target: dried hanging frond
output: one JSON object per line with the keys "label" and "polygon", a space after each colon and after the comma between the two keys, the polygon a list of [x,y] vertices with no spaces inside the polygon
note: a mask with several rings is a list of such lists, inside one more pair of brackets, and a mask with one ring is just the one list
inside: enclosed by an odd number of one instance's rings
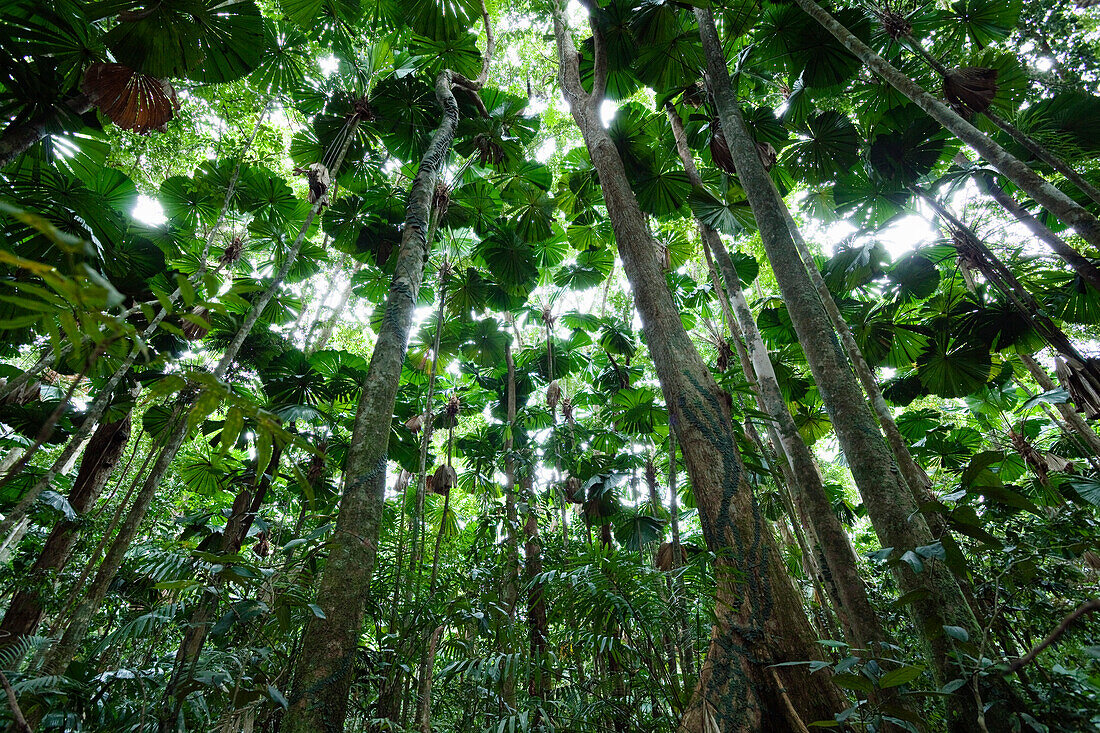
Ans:
{"label": "dried hanging frond", "polygon": [[994,69],[978,67],[953,68],[947,72],[943,81],[943,93],[950,106],[963,117],[968,119],[987,110],[995,97],[998,89],[997,84],[998,72]]}
{"label": "dried hanging frond", "polygon": [[431,207],[436,213],[438,219],[444,217],[448,210],[451,198],[451,192],[449,187],[445,184],[441,182],[437,182],[433,195]]}
{"label": "dried hanging frond", "polygon": [[672,269],[671,249],[666,245],[661,245],[660,248],[662,259],[662,267],[665,272],[670,272]]}
{"label": "dried hanging frond", "polygon": [[669,542],[663,542],[658,549],[655,560],[655,566],[660,570],[666,572],[673,569],[673,561],[676,556],[676,550],[678,549],[680,558],[676,566],[681,566],[687,562],[687,554],[685,548],[681,545],[675,545]]}
{"label": "dried hanging frond", "polygon": [[244,249],[244,245],[242,237],[238,235],[233,237],[229,245],[227,246],[218,260],[219,264],[225,267],[230,267],[238,262],[243,255]]}
{"label": "dried hanging frond", "polygon": [[884,11],[880,16],[885,30],[892,39],[897,40],[909,35],[912,31],[912,26],[906,17],[898,13],[891,11]]}
{"label": "dried hanging frond", "polygon": [[[182,332],[187,339],[193,341],[199,340],[206,336],[209,330],[206,326],[189,319],[183,319],[182,326]],[[209,311],[206,307],[195,307],[191,312],[191,315],[203,321],[208,321]]]}
{"label": "dried hanging frond", "polygon": [[50,368],[46,368],[40,373],[39,378],[40,381],[45,384],[56,387],[60,387],[62,382],[62,375],[58,372]]}
{"label": "dried hanging frond", "polygon": [[1076,0],[1076,5],[1078,8],[1085,9],[1093,7],[1100,4],[1100,0]]}
{"label": "dried hanging frond", "polygon": [[479,163],[483,166],[487,164],[500,164],[504,159],[504,150],[502,146],[485,133],[479,133],[475,137],[473,142],[479,153]]}
{"label": "dried hanging frond", "polygon": [[450,491],[457,483],[457,474],[454,468],[449,465],[441,465],[430,478],[428,485],[430,491],[440,495],[447,495]]}
{"label": "dried hanging frond", "polygon": [[263,532],[258,536],[258,540],[252,548],[252,552],[261,558],[267,558],[272,552],[269,540],[268,539],[267,532]]}
{"label": "dried hanging frond", "polygon": [[734,164],[727,141],[722,131],[720,122],[717,118],[713,118],[710,124],[711,130],[711,137],[709,147],[714,164],[721,170],[732,175],[736,174],[736,170]]}
{"label": "dried hanging frond", "polygon": [[552,327],[556,319],[556,318],[553,314],[552,309],[550,305],[546,305],[542,308],[541,315],[542,322],[545,326]]}
{"label": "dried hanging frond", "polygon": [[144,135],[154,131],[165,131],[168,123],[179,108],[176,92],[168,81],[141,74],[122,64],[97,62],[90,65],[85,73],[83,84],[83,90],[93,104],[118,127]]}
{"label": "dried hanging frond", "polygon": [[451,394],[444,410],[446,417],[450,420],[452,424],[459,414],[461,408],[461,404],[457,394]]}
{"label": "dried hanging frond", "polygon": [[320,202],[322,207],[329,204],[327,193],[331,184],[331,177],[328,169],[323,163],[314,163],[309,166],[307,173],[307,177],[309,188],[309,194],[308,199],[311,204]]}
{"label": "dried hanging frond", "polygon": [[561,415],[567,423],[572,424],[573,422],[573,401],[567,397],[561,400]]}
{"label": "dried hanging frond", "polygon": [[1088,359],[1088,364],[1075,358],[1059,355],[1055,360],[1055,374],[1075,405],[1077,411],[1083,413],[1088,419],[1093,420],[1100,418],[1100,390],[1094,375],[1100,373],[1100,359]]}
{"label": "dried hanging frond", "polygon": [[[721,127],[720,121],[716,118],[711,121],[711,133],[710,150],[713,161],[718,168],[732,175],[736,175],[736,170],[728,144]],[[774,147],[769,142],[757,142],[755,145],[758,158],[766,171],[770,171],[777,161],[778,154]]]}
{"label": "dried hanging frond", "polygon": [[724,372],[729,368],[733,355],[730,345],[719,335],[717,343],[718,353],[716,366],[720,372]]}
{"label": "dried hanging frond", "polygon": [[395,493],[402,494],[407,490],[413,474],[403,468],[399,473],[395,483]]}
{"label": "dried hanging frond", "polygon": [[1049,486],[1049,475],[1050,471],[1059,472],[1073,471],[1073,463],[1055,454],[1044,452],[1037,449],[1022,434],[1010,429],[1009,436],[1014,448],[1039,480],[1043,486]]}
{"label": "dried hanging frond", "polygon": [[551,409],[552,414],[556,414],[556,409],[560,401],[562,391],[558,380],[553,380],[548,386],[546,390],[546,405]]}
{"label": "dried hanging frond", "polygon": [[377,114],[373,107],[368,101],[368,97],[364,96],[356,100],[353,104],[353,112],[358,117],[360,122],[374,122],[377,118]]}
{"label": "dried hanging frond", "polygon": [[580,479],[574,476],[570,476],[566,479],[565,486],[565,492],[567,500],[575,504],[583,504],[585,498],[582,493]]}
{"label": "dried hanging frond", "polygon": [[424,420],[422,414],[417,413],[404,422],[405,427],[415,434],[419,433],[423,427]]}
{"label": "dried hanging frond", "polygon": [[766,171],[770,171],[774,166],[777,161],[778,156],[774,146],[767,142],[757,142],[756,145],[758,156]]}
{"label": "dried hanging frond", "polygon": [[685,89],[683,93],[683,99],[684,103],[696,109],[702,106],[706,100],[706,89],[703,82],[699,80]]}

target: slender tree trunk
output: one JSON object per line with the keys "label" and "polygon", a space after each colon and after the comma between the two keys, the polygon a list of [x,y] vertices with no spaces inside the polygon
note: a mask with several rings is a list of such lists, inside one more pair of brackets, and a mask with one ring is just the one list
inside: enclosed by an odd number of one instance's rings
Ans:
{"label": "slender tree trunk", "polygon": [[875,73],[913,102],[960,140],[972,148],[1035,201],[1074,229],[1093,246],[1100,247],[1100,221],[1083,207],[1037,174],[1027,165],[1012,155],[941,101],[929,93],[873,51],[813,0],[795,0],[799,7],[823,26],[850,52],[862,61]]}
{"label": "slender tree trunk", "polygon": [[[178,692],[190,679],[206,641],[211,625],[217,617],[219,602],[218,590],[225,582],[217,577],[211,584],[216,592],[204,590],[190,619],[176,654],[172,675],[166,688],[159,718],[159,730],[166,733],[174,728],[184,699]],[[275,444],[267,467],[257,467],[259,479],[254,491],[251,486],[243,488],[234,499],[230,516],[221,534],[220,554],[228,558],[223,562],[232,563],[232,557],[239,552],[277,474],[283,446]]]}
{"label": "slender tree trunk", "polygon": [[[930,529],[892,459],[839,344],[821,299],[813,285],[789,228],[789,213],[757,156],[737,102],[711,12],[706,9],[696,9],[713,93],[738,175],[751,206],[771,265],[794,327],[879,540],[898,555],[933,542]],[[930,649],[930,658],[941,684],[967,673],[955,664],[952,642],[942,631],[943,624],[964,627],[974,639],[981,632],[966,599],[945,564],[930,560],[918,574],[904,561],[895,566],[903,591],[920,596],[910,605],[918,628]],[[950,728],[955,731],[972,730],[980,714],[970,694],[954,694],[949,701]]]}
{"label": "slender tree trunk", "polygon": [[[164,446],[135,499],[134,504],[106,554],[89,589],[74,608],[69,624],[61,640],[51,651],[44,666],[52,673],[61,673],[67,668],[77,651],[95,614],[99,609],[152,502],[175,457],[186,438],[189,428],[189,417],[185,414],[178,417],[168,433]],[[238,332],[228,346],[212,373],[213,379],[222,380],[235,359],[247,335],[282,284],[300,251],[312,221],[319,212],[323,202],[317,201],[310,210],[283,264],[275,274],[270,284],[253,303]],[[338,171],[352,139],[350,130],[340,150],[335,154],[333,169]]]}
{"label": "slender tree trunk", "polygon": [[[516,504],[517,464],[514,452],[514,437],[516,409],[516,372],[510,341],[506,346],[505,354],[507,369],[506,400],[507,425],[504,449],[505,475],[505,564],[502,582],[502,601],[509,620],[508,646],[506,652],[510,654],[514,652],[511,642],[519,591],[518,514]],[[516,680],[514,672],[508,672],[501,680],[502,696],[509,712],[516,712]]]}
{"label": "slender tree trunk", "polygon": [[417,700],[417,728],[420,733],[432,733],[430,712],[434,662],[436,657],[439,639],[445,627],[439,624],[433,631],[429,638],[419,680]]}
{"label": "slender tree trunk", "polygon": [[[0,522],[0,536],[7,534],[11,526],[27,514],[40,494],[49,488],[55,478],[76,454],[84,441],[88,439],[112,399],[116,390],[139,356],[145,353],[145,345],[157,331],[161,323],[169,314],[168,307],[161,307],[138,339],[131,347],[128,354],[100,389],[92,403],[85,412],[81,425],[51,466]],[[206,238],[199,268],[190,278],[192,285],[200,282],[207,269],[207,258],[211,245],[225,218],[239,178],[241,166],[239,161],[229,182],[225,198],[218,217]],[[276,278],[276,284],[281,282],[301,247],[308,225],[316,214],[316,208],[310,214],[294,245],[280,276]],[[246,142],[242,156],[248,150],[258,133],[269,106],[269,101],[261,111],[251,135]],[[175,303],[182,291],[178,288],[168,296],[169,304]],[[265,307],[271,296],[265,293],[262,297]],[[248,330],[260,315],[257,311]],[[239,342],[230,349],[239,349]],[[244,335],[237,334],[243,342]]]}
{"label": "slender tree trunk", "polygon": [[[796,729],[796,724],[767,665],[817,657],[812,631],[794,587],[786,575],[760,511],[740,465],[726,396],[718,387],[685,330],[657,259],[657,247],[630,186],[623,163],[599,115],[607,75],[602,37],[597,30],[593,94],[585,92],[580,80],[577,51],[565,21],[563,4],[554,6],[554,24],[560,63],[560,82],[598,175],[621,260],[630,282],[648,345],[696,495],[707,546],[717,555],[717,618],[710,649],[693,701],[682,723],[682,730],[758,731],[765,719],[777,729]],[[803,666],[778,668],[799,718],[809,721],[829,719],[846,706],[839,692],[825,676],[811,676]]]}
{"label": "slender tree trunk", "polygon": [[316,352],[325,348],[331,338],[338,321],[340,317],[347,307],[354,289],[354,283],[349,282],[341,293],[340,298],[337,304],[333,309],[332,315],[326,322],[319,335],[308,343],[306,347],[306,353],[311,354]]}
{"label": "slender tree trunk", "polygon": [[[1100,393],[1100,365],[1082,355],[1064,332],[1050,319],[1034,297],[1019,281],[1014,274],[981,240],[978,235],[931,195],[921,192],[921,196],[946,223],[953,236],[952,241],[959,254],[975,265],[990,284],[1002,293],[1008,301],[1060,356],[1073,365],[1079,377],[1089,383],[1093,391]],[[1090,409],[1084,405],[1077,405],[1083,409]]]}
{"label": "slender tree trunk", "polygon": [[364,382],[345,468],[345,484],[331,547],[316,595],[326,617],[311,619],[305,633],[302,658],[289,708],[282,727],[286,733],[310,733],[343,731],[362,622],[364,598],[374,566],[384,498],[388,444],[395,399],[427,253],[427,228],[436,181],[449,153],[458,121],[458,107],[451,90],[452,72],[444,71],[436,80],[436,96],[445,116],[433,135],[409,192],[406,217],[395,273],[387,295],[384,317]]}
{"label": "slender tree trunk", "polygon": [[[36,632],[43,613],[43,593],[47,592],[53,576],[63,570],[71,557],[73,548],[80,535],[81,524],[79,519],[60,521],[50,533],[26,580],[25,586],[16,592],[0,625],[0,649]],[[91,438],[86,449],[75,481],[68,497],[69,504],[81,519],[93,508],[107,481],[121,457],[131,432],[131,418],[128,414],[120,420],[101,424]]]}
{"label": "slender tree trunk", "polygon": [[[1082,279],[1100,292],[1100,268],[1057,235],[1029,212],[1001,187],[990,174],[981,173],[975,176],[975,180],[981,190],[992,198],[1031,232],[1036,237],[1047,244],[1056,255],[1071,265]],[[960,156],[965,160],[961,153],[956,158],[957,163]]]}
{"label": "slender tree trunk", "polygon": [[527,512],[525,524],[525,571],[530,587],[528,592],[527,615],[530,638],[530,651],[533,671],[533,675],[529,688],[529,695],[543,702],[548,695],[551,679],[547,656],[548,624],[545,594],[543,584],[534,580],[543,573],[542,551],[537,512],[538,501],[535,495],[531,479],[527,478],[523,482],[526,494]]}

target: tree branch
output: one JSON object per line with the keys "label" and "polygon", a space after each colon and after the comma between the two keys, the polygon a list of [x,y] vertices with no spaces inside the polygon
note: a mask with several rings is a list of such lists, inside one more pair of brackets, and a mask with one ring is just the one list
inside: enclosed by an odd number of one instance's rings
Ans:
{"label": "tree branch", "polygon": [[495,53],[495,38],[493,33],[489,14],[486,7],[485,1],[481,0],[480,6],[484,28],[486,33],[486,49],[483,58],[482,68],[476,81],[479,89],[486,83],[493,56]]}
{"label": "tree branch", "polygon": [[14,728],[17,733],[33,733],[33,730],[26,719],[19,705],[14,691],[7,677],[0,671],[0,681],[6,694],[7,699],[14,721]]}
{"label": "tree branch", "polygon": [[584,105],[590,101],[590,97],[584,90],[580,79],[579,62],[576,48],[564,17],[563,0],[553,0],[552,9],[554,25],[554,32],[559,52],[559,79],[564,94],[571,105],[576,104]]}
{"label": "tree branch", "polygon": [[1009,674],[1017,672],[1032,661],[1044,650],[1053,644],[1068,631],[1069,627],[1080,618],[1092,612],[1100,611],[1100,599],[1091,599],[1080,606],[1064,618],[1054,630],[1040,643],[1024,656],[1010,663],[1005,670],[1003,674]]}

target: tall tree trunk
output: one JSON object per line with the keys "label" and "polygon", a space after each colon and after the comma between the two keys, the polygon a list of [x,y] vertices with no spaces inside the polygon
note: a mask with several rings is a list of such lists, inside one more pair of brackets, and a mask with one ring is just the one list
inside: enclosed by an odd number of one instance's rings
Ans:
{"label": "tall tree trunk", "polygon": [[[921,196],[946,223],[953,244],[961,256],[976,266],[986,280],[998,290],[1016,310],[1065,361],[1072,365],[1078,376],[1088,384],[1094,393],[1100,394],[1100,364],[1082,355],[1068,337],[1050,318],[1034,297],[1019,281],[1011,270],[981,241],[976,232],[967,226],[931,195],[921,191]],[[1096,406],[1077,404],[1080,409],[1091,410]]]}
{"label": "tall tree trunk", "polygon": [[[718,387],[683,326],[657,258],[657,247],[630,186],[624,166],[599,114],[606,82],[606,60],[603,39],[597,29],[593,93],[588,95],[581,84],[577,51],[564,18],[563,2],[553,8],[562,87],[598,175],[620,255],[633,292],[647,342],[696,495],[707,546],[717,555],[717,619],[709,652],[694,698],[681,726],[686,731],[704,731],[717,724],[722,731],[757,731],[765,719],[779,730],[798,728],[767,665],[817,657],[812,631],[796,592],[780,561],[763,518],[740,465],[726,396]],[[810,675],[804,667],[778,668],[799,717],[807,721],[830,719],[847,705],[828,677]]]}
{"label": "tall tree trunk", "polygon": [[59,521],[50,533],[25,582],[25,586],[16,592],[0,625],[0,650],[26,636],[34,634],[43,615],[43,593],[48,591],[49,577],[63,570],[71,557],[73,548],[80,535],[81,525],[80,521],[94,506],[111,474],[121,457],[131,433],[131,415],[127,414],[120,420],[101,424],[92,436],[85,450],[78,473],[68,497],[69,503],[79,519]]}
{"label": "tall tree trunk", "polygon": [[437,652],[439,639],[444,629],[444,625],[439,625],[432,632],[426,646],[426,651],[420,674],[417,695],[417,728],[420,733],[431,733],[431,694],[434,663]]}
{"label": "tall tree trunk", "polygon": [[[900,476],[838,342],[820,296],[814,288],[791,233],[788,211],[761,163],[735,97],[719,38],[710,9],[696,9],[711,87],[740,182],[750,203],[769,261],[818,388],[874,528],[884,547],[892,547],[897,555],[931,543],[932,534],[909,489]],[[955,665],[953,645],[942,629],[943,624],[961,626],[974,638],[981,632],[967,602],[949,569],[942,563],[930,561],[919,574],[903,561],[895,566],[902,589],[919,597],[910,605],[918,628],[930,649],[930,659],[941,683],[969,674]],[[968,689],[949,699],[950,728],[956,731],[973,730],[981,713]]]}
{"label": "tall tree trunk", "polygon": [[537,512],[538,500],[534,492],[531,478],[526,478],[523,482],[526,494],[527,512],[525,523],[525,572],[529,586],[527,606],[527,616],[530,638],[530,652],[533,671],[533,676],[529,686],[529,695],[540,701],[544,701],[548,694],[551,681],[547,655],[548,625],[545,594],[543,584],[534,580],[543,573],[542,551]]}
{"label": "tall tree trunk", "polygon": [[[1096,203],[1100,203],[1100,192],[1070,165],[1030,136],[1001,117],[991,108],[987,108],[981,114],[1039,159],[1064,176],[1089,198]],[[903,37],[908,41],[908,47],[921,57],[944,79],[949,78],[952,72],[909,33]]]}
{"label": "tall tree trunk", "polygon": [[[507,653],[512,654],[511,642],[519,591],[518,526],[518,516],[516,502],[517,464],[514,452],[514,437],[516,410],[516,375],[511,343],[506,344],[505,356],[507,368],[506,401],[507,427],[504,447],[505,477],[505,564],[502,582],[502,601],[508,617],[508,644]],[[501,681],[502,696],[509,713],[516,711],[516,690],[515,665],[510,665],[511,671],[504,675]]]}
{"label": "tall tree trunk", "polygon": [[[767,427],[774,435],[777,450],[781,451],[791,467],[792,489],[800,518],[812,527],[832,580],[828,588],[836,593],[837,611],[855,648],[867,649],[873,642],[885,642],[887,637],[868,598],[865,586],[848,546],[848,538],[831,505],[814,457],[800,434],[781,392],[772,362],[750,309],[733,262],[717,231],[697,219],[696,224],[704,243],[716,259],[736,315],[736,322],[745,337],[745,347],[750,363],[745,365],[747,372],[754,375],[761,408],[776,421]],[[682,119],[671,105],[667,110],[680,156],[693,186],[702,184],[684,134]]]}
{"label": "tall tree trunk", "polygon": [[436,181],[449,153],[458,121],[458,107],[451,89],[453,73],[444,70],[436,80],[436,98],[443,111],[443,119],[431,139],[409,192],[405,222],[395,273],[388,292],[382,323],[364,382],[345,468],[345,484],[329,554],[316,595],[326,617],[310,619],[303,643],[303,651],[288,712],[282,725],[285,733],[313,733],[343,731],[361,629],[364,598],[374,566],[384,499],[388,444],[395,400],[427,254],[427,228]]}
{"label": "tall tree trunk", "polygon": [[[1100,292],[1100,269],[1030,213],[997,183],[993,176],[987,173],[978,173],[974,178],[979,188],[993,199],[1022,224],[1036,237],[1047,244],[1054,253],[1068,263],[1075,262],[1074,269],[1084,281]],[[955,159],[956,163],[964,162],[970,164],[960,152]]]}
{"label": "tall tree trunk", "polygon": [[[1082,206],[1041,177],[1026,164],[1015,157],[944,103],[932,95],[873,51],[813,0],[795,0],[799,7],[823,26],[850,52],[862,61],[873,71],[938,122],[948,131],[975,151],[1039,204],[1077,231],[1083,238],[1095,247],[1100,247],[1100,221]],[[1087,261],[1070,262],[1075,269],[1088,266]]]}

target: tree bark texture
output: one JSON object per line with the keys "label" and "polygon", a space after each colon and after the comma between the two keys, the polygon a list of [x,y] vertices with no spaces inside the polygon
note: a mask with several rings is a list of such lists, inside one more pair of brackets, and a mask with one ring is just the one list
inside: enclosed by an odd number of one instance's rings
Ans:
{"label": "tree bark texture", "polygon": [[[848,538],[831,505],[814,457],[799,432],[781,392],[771,360],[745,296],[736,268],[717,231],[696,219],[696,225],[705,244],[716,260],[734,310],[737,324],[745,337],[745,349],[750,362],[747,368],[754,374],[761,407],[776,423],[767,427],[775,433],[777,450],[781,451],[791,467],[791,484],[800,519],[812,528],[832,581],[827,587],[836,592],[837,611],[854,646],[866,650],[872,642],[884,642],[887,638],[869,601],[865,586],[848,546]],[[680,115],[670,108],[668,113],[682,162],[693,185],[702,184],[687,144]]]}
{"label": "tree bark texture", "polygon": [[[778,729],[796,729],[767,665],[783,661],[806,660],[816,657],[811,627],[772,542],[768,528],[740,467],[727,401],[686,333],[657,258],[657,247],[629,183],[621,158],[599,115],[605,69],[601,39],[597,32],[594,95],[587,94],[581,84],[576,50],[559,3],[554,18],[562,87],[598,175],[620,256],[632,288],[643,329],[698,502],[706,544],[718,557],[718,621],[714,628],[708,658],[682,726],[685,731],[721,730],[726,731],[758,731],[765,718]],[[809,721],[828,719],[845,707],[842,696],[825,675],[811,676],[804,667],[783,667],[781,674],[800,716]]]}
{"label": "tree bark texture", "polygon": [[[932,534],[907,485],[902,480],[837,339],[821,299],[811,281],[791,234],[786,207],[755,153],[755,145],[745,125],[733,89],[711,11],[696,8],[713,94],[734,162],[757,223],[764,246],[796,332],[873,525],[884,547],[892,547],[897,555],[932,542]],[[969,606],[947,566],[934,561],[926,564],[923,572],[917,573],[905,562],[895,566],[903,592],[919,591],[920,597],[910,605],[918,628],[930,649],[930,658],[942,684],[961,675],[954,661],[951,641],[941,627],[946,624],[965,627],[973,638],[980,630]],[[969,694],[956,694],[950,699],[951,728],[957,731],[973,729],[979,713]]]}
{"label": "tree bark texture", "polygon": [[326,618],[311,620],[306,631],[300,665],[283,729],[287,733],[309,733],[343,731],[361,629],[364,599],[375,560],[384,498],[388,444],[395,399],[427,253],[427,231],[432,199],[439,174],[451,148],[460,113],[451,89],[451,72],[445,70],[436,80],[436,97],[444,115],[429,144],[409,192],[405,222],[395,273],[387,295],[382,323],[364,382],[345,468],[345,484],[329,554],[316,596]]}

